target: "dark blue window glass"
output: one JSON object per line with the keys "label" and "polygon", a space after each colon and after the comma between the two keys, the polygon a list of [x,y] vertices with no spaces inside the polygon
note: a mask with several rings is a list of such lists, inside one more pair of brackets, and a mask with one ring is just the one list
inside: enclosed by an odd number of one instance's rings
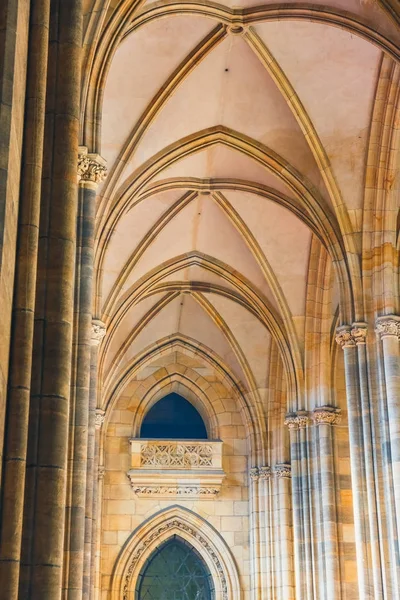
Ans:
{"label": "dark blue window glass", "polygon": [[178,536],[174,536],[159,547],[149,558],[142,569],[136,587],[136,600],[214,600],[214,592],[211,575],[206,565],[198,553],[189,543]]}
{"label": "dark blue window glass", "polygon": [[201,416],[192,404],[178,394],[171,393],[160,400],[151,408],[145,417],[141,427],[140,438],[172,439],[207,439],[207,433],[206,428]]}

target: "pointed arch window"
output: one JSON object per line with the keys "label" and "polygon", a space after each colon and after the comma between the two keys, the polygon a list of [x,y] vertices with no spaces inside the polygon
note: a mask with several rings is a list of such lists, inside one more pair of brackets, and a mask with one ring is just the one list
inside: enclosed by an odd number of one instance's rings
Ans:
{"label": "pointed arch window", "polygon": [[135,600],[215,600],[214,589],[211,575],[205,562],[193,546],[175,534],[152,553],[139,574],[136,587]]}
{"label": "pointed arch window", "polygon": [[208,438],[206,426],[200,414],[192,404],[180,395],[175,393],[170,393],[157,402],[148,412],[143,421],[140,432],[140,437],[150,439],[197,439],[204,440]]}

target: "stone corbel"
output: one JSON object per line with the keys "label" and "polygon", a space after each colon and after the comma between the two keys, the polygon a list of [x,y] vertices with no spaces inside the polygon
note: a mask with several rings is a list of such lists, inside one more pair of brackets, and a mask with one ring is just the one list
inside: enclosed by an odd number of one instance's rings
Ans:
{"label": "stone corbel", "polygon": [[101,342],[106,334],[106,327],[104,323],[100,320],[98,319],[93,319],[92,322],[92,329],[91,344],[94,346],[99,346]]}
{"label": "stone corbel", "polygon": [[105,418],[105,411],[99,408],[96,409],[95,418],[95,427],[98,431],[101,428],[104,422]]}
{"label": "stone corbel", "polygon": [[78,182],[89,184],[96,187],[103,182],[107,175],[106,161],[99,155],[95,153],[89,153],[86,147],[80,145],[78,155]]}

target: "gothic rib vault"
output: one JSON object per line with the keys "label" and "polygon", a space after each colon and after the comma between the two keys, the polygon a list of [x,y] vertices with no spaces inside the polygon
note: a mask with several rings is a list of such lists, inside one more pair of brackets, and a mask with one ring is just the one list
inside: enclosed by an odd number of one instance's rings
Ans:
{"label": "gothic rib vault", "polygon": [[[0,124],[2,189],[1,260],[0,446],[2,453],[0,524],[0,600],[138,600],[135,590],[139,572],[156,546],[177,532],[200,553],[215,581],[216,600],[400,600],[400,373],[399,238],[400,12],[392,0],[334,0],[280,3],[125,0],[5,0],[0,9]],[[180,394],[195,406],[205,423],[209,440],[202,443],[139,441],[142,419],[155,403],[169,393]]]}

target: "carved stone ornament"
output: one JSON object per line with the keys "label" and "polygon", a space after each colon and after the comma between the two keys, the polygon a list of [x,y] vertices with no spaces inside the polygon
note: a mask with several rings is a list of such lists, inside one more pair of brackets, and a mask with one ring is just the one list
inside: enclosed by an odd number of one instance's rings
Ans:
{"label": "carved stone ornament", "polygon": [[102,340],[106,334],[106,328],[105,324],[101,321],[97,319],[93,319],[92,322],[92,331],[91,342],[93,346],[99,346]]}
{"label": "carved stone ornament", "polygon": [[103,466],[99,466],[98,469],[98,479],[100,480],[104,479],[105,473],[105,467]]}
{"label": "carved stone ornament", "polygon": [[289,413],[286,417],[284,423],[288,428],[290,430],[302,429],[307,427],[310,422],[309,412],[305,411],[299,411],[296,413]]}
{"label": "carved stone ornament", "polygon": [[101,409],[96,409],[95,418],[95,427],[96,429],[100,429],[102,426],[104,422],[105,418],[105,411]]}
{"label": "carved stone ornament", "polygon": [[279,479],[290,479],[291,477],[291,465],[289,464],[277,464],[274,468],[274,472],[275,476]]}
{"label": "carved stone ornament", "polygon": [[262,480],[269,480],[271,475],[271,468],[268,466],[262,466],[258,468],[259,472],[259,479]]}
{"label": "carved stone ornament", "polygon": [[351,330],[351,334],[357,346],[359,344],[364,344],[366,343],[367,331],[367,324],[365,323],[354,323]]}
{"label": "carved stone ornament", "polygon": [[341,347],[343,349],[347,347],[356,347],[356,341],[352,334],[351,327],[346,325],[338,328],[336,334],[336,338],[335,336],[336,341]]}
{"label": "carved stone ornament", "polygon": [[313,417],[314,421],[317,425],[321,424],[325,424],[334,425],[340,423],[341,417],[341,409],[329,406],[323,406],[314,409],[313,413]]}
{"label": "carved stone ornament", "polygon": [[258,467],[251,467],[249,471],[249,476],[252,481],[258,481],[259,477],[259,471]]}
{"label": "carved stone ornament", "polygon": [[220,491],[220,487],[194,485],[174,485],[170,486],[166,485],[136,485],[138,486],[131,486],[135,494],[140,497],[158,496],[167,497],[202,497],[208,496],[216,497]]}
{"label": "carved stone ornament", "polygon": [[202,444],[174,443],[163,444],[159,442],[143,444],[141,448],[140,467],[164,468],[162,467],[185,468],[192,468],[213,467],[213,449],[211,444]]}
{"label": "carved stone ornament", "polygon": [[78,181],[89,182],[98,185],[105,179],[107,172],[106,162],[100,155],[96,154],[88,153],[86,147],[80,147],[78,155]]}
{"label": "carved stone ornament", "polygon": [[125,578],[123,590],[123,600],[129,600],[130,596],[131,583],[132,575],[136,566],[149,546],[156,540],[169,531],[175,529],[183,531],[196,539],[202,546],[213,562],[220,579],[221,585],[221,600],[228,600],[228,588],[224,570],[217,555],[208,542],[199,531],[177,518],[174,518],[169,521],[163,523],[155,529],[151,531],[149,535],[144,539],[135,552],[130,562]]}
{"label": "carved stone ornament", "polygon": [[381,339],[388,336],[398,337],[400,340],[400,317],[396,315],[390,315],[386,316],[378,317],[376,321],[376,325],[375,332],[379,335]]}
{"label": "carved stone ornament", "polygon": [[298,429],[298,426],[297,417],[296,413],[290,413],[286,415],[286,417],[284,423],[288,428],[290,430]]}

